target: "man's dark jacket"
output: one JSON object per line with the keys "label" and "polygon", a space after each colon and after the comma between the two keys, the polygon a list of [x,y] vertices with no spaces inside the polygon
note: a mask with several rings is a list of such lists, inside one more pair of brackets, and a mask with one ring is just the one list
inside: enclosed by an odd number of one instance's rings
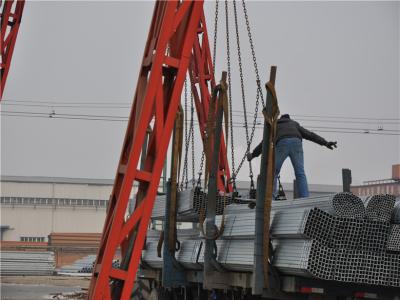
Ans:
{"label": "man's dark jacket", "polygon": [[[290,119],[289,115],[284,115],[277,121],[276,144],[282,139],[285,138],[296,138],[309,140],[323,146],[327,144],[326,140],[320,136],[306,129],[301,126],[295,120]],[[252,157],[257,157],[261,154],[262,150],[262,142],[252,151]]]}

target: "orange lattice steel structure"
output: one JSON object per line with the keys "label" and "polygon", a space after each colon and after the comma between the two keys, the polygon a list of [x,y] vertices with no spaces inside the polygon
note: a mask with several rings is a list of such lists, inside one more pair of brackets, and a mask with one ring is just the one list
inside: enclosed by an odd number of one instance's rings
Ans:
{"label": "orange lattice steel structure", "polygon": [[[149,222],[175,120],[186,75],[189,71],[202,137],[205,131],[211,90],[215,85],[212,62],[203,9],[203,1],[156,1],[152,20],[141,66],[135,95],[112,194],[110,198],[108,210],[98,254],[94,269],[89,291],[89,299],[129,299],[137,272]],[[218,189],[231,191],[225,143],[222,138],[220,150],[220,160],[218,176]],[[134,212],[125,220],[130,195],[134,181],[139,184]],[[152,128],[145,158],[144,168],[138,170],[138,165],[142,147],[148,126]],[[112,266],[112,261],[119,249],[124,257],[122,267],[117,269]]]}
{"label": "orange lattice steel structure", "polygon": [[10,67],[14,48],[22,17],[25,0],[7,0],[2,3],[1,26],[1,51],[0,74],[1,78],[0,95],[0,101],[1,101],[6,82]]}

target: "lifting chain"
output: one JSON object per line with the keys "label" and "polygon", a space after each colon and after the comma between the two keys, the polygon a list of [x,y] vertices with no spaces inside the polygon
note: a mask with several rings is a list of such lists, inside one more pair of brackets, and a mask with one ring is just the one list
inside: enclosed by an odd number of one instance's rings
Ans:
{"label": "lifting chain", "polygon": [[258,91],[257,96],[257,102],[261,97],[262,107],[265,107],[265,104],[263,96],[262,89],[260,82],[259,73],[256,58],[253,40],[252,38],[250,26],[245,0],[242,0],[242,4],[244,13],[247,31],[250,45],[252,54],[253,63],[256,76],[257,88]]}
{"label": "lifting chain", "polygon": [[215,9],[214,27],[214,36],[213,53],[213,74],[215,74],[216,53],[217,45],[217,34],[218,22],[219,4],[219,0],[216,0]]}
{"label": "lifting chain", "polygon": [[[241,83],[244,117],[246,132],[246,136],[247,148],[236,170],[234,160],[235,152],[233,140],[233,129],[232,106],[231,88],[230,47],[228,11],[228,1],[225,0],[226,22],[227,56],[228,69],[229,103],[230,125],[231,144],[232,164],[232,172],[231,179],[233,183],[234,190],[236,190],[236,184],[235,180],[246,159],[247,154],[250,152],[250,148],[254,137],[259,107],[260,100],[263,108],[265,105],[264,98],[262,90],[256,57],[254,43],[252,37],[246,4],[244,0],[242,0],[242,4],[246,25],[247,32],[252,55],[253,64],[256,77],[257,90],[256,97],[256,101],[253,122],[249,137],[247,116],[246,112],[245,103],[244,88],[240,44],[237,17],[236,0],[233,1],[234,9],[237,44],[239,63],[239,67]],[[215,74],[215,69],[217,46],[217,32],[219,8],[219,0],[216,0],[215,16],[214,23],[214,34],[213,57],[213,70]],[[201,182],[202,170],[204,166],[205,154],[203,149],[200,163],[199,174],[197,182],[197,187],[201,187]],[[251,184],[251,189],[254,189],[254,177],[251,163],[249,163],[249,173]],[[204,143],[208,142],[206,135]]]}
{"label": "lifting chain", "polygon": [[[229,23],[229,19],[228,0],[225,0],[225,11],[226,33],[226,39],[227,63],[228,85],[229,107],[230,130],[230,136],[231,153],[232,175],[231,179],[233,186],[233,190],[236,191],[235,168],[235,158],[233,132],[233,126],[232,105],[232,101],[231,78],[231,69],[230,50],[230,46]],[[227,141],[229,133],[226,131]]]}
{"label": "lifting chain", "polygon": [[[242,102],[244,118],[245,129],[247,148],[250,148],[251,142],[250,142],[248,125],[247,116],[246,101],[245,96],[244,83],[242,63],[240,43],[240,37],[239,35],[238,20],[236,2],[236,0],[233,0],[234,16],[235,22],[236,38],[237,44],[238,62],[240,78],[241,88]],[[249,169],[250,185],[253,190],[254,187],[253,173],[251,161],[249,161]],[[257,111],[258,109],[258,102],[257,104]],[[247,155],[247,150],[246,153]]]}
{"label": "lifting chain", "polygon": [[[217,32],[218,24],[219,4],[219,0],[216,0],[215,6],[214,27],[214,34],[213,55],[213,74],[215,74],[216,55],[217,49]],[[207,137],[205,134],[205,137],[203,141],[203,148],[198,175],[198,179],[196,185],[197,188],[201,188],[201,184],[202,170],[204,166],[205,154],[204,148],[207,143]]]}
{"label": "lifting chain", "polygon": [[194,143],[194,125],[193,127],[194,119],[194,103],[193,94],[191,91],[191,112],[190,127],[189,134],[191,138],[191,142],[192,162],[192,185],[194,188],[195,182],[195,162]]}
{"label": "lifting chain", "polygon": [[185,133],[185,151],[183,168],[182,173],[182,178],[180,184],[180,190],[183,190],[184,183],[186,189],[188,185],[188,154],[190,139],[190,129],[188,132],[187,124],[188,126],[187,119],[187,104],[188,100],[187,93],[187,80],[185,80],[184,89],[184,96],[185,100],[184,113]]}
{"label": "lifting chain", "polygon": [[[262,107],[265,107],[265,104],[262,89],[260,82],[259,74],[256,57],[254,45],[251,32],[250,26],[245,0],[242,0],[242,5],[244,13],[249,42],[251,50],[253,62],[254,69],[256,76],[257,90],[256,97],[256,101],[253,122],[249,140],[247,140],[247,147],[246,151],[243,156],[234,175],[232,175],[236,177],[246,159],[247,153],[251,152],[250,151],[251,144],[253,140],[255,132],[256,122],[257,124],[257,118],[259,107],[259,102],[261,99]],[[252,170],[250,170],[251,189],[254,189],[254,182],[253,177]],[[236,4],[234,0],[234,5]]]}

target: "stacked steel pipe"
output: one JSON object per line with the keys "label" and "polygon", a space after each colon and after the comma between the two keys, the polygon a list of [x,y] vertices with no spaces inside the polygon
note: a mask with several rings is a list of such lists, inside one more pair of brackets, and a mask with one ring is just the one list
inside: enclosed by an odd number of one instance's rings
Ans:
{"label": "stacked steel pipe", "polygon": [[[283,274],[309,277],[328,280],[386,286],[400,287],[400,224],[395,223],[400,213],[400,206],[395,204],[395,198],[390,195],[377,195],[362,200],[350,193],[340,193],[330,196],[298,199],[291,201],[274,201],[271,214],[271,236],[274,249],[274,266]],[[217,242],[217,261],[228,271],[252,272],[254,257],[255,211],[244,204],[231,204],[225,208],[225,229]],[[178,230],[178,237],[181,241],[181,248],[176,257],[186,269],[202,269],[204,247],[201,235],[181,236]],[[148,264],[161,269],[161,258],[156,257],[155,241],[150,241],[143,258]],[[221,221],[223,216],[217,216],[217,226]]]}
{"label": "stacked steel pipe", "polygon": [[[201,213],[206,213],[206,205],[207,193],[206,193],[198,188],[191,189],[185,190],[178,192],[178,221],[191,222],[198,222]],[[217,195],[216,210],[217,215],[222,215],[224,208],[225,207],[230,204],[240,202],[240,199],[235,199],[231,194],[221,195],[223,194]],[[165,207],[166,195],[157,195],[152,215],[152,219],[163,219],[165,212]]]}
{"label": "stacked steel pipe", "polygon": [[54,253],[49,251],[0,251],[0,272],[1,276],[14,275],[53,275],[55,268],[55,262]]}

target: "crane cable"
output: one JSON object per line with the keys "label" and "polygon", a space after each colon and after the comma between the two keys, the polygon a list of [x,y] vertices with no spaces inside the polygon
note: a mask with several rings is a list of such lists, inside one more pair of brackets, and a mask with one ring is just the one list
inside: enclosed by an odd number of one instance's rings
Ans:
{"label": "crane cable", "polygon": [[[236,0],[234,0],[233,3],[234,14],[235,26],[236,35],[238,62],[239,71],[240,79],[241,91],[243,111],[245,130],[246,138],[246,142],[248,147],[248,149],[251,144],[249,133],[247,117],[246,100],[244,85],[244,79],[243,74],[242,61],[240,43],[240,39],[238,21],[236,2]],[[249,171],[250,183],[251,189],[254,189],[254,185],[252,165],[251,161],[249,161]],[[257,105],[257,111],[258,109],[258,103]],[[236,176],[236,174],[233,175]],[[247,150],[246,153],[247,155]]]}
{"label": "crane cable", "polygon": [[[230,143],[231,147],[231,162],[232,174],[231,179],[233,187],[233,191],[236,192],[235,167],[234,137],[233,130],[233,125],[232,102],[232,96],[231,73],[231,68],[230,49],[230,45],[229,22],[229,17],[228,0],[225,0],[225,12],[226,34],[226,41],[227,63],[227,75],[228,81],[229,111],[230,131],[231,139]],[[229,132],[225,131],[227,142],[228,144],[228,140]]]}
{"label": "crane cable", "polygon": [[[185,80],[184,87],[184,101],[185,99],[184,107],[184,114],[185,136],[185,148],[184,161],[182,173],[182,177],[180,183],[180,190],[183,190],[184,184],[186,189],[188,186],[188,155],[189,147],[191,136],[191,131],[193,130],[192,125],[193,127],[193,121],[191,118],[190,122],[190,126],[188,131],[187,113],[188,99],[188,95],[187,80]],[[191,117],[193,118],[193,114]]]}
{"label": "crane cable", "polygon": [[[245,152],[236,170],[236,173],[231,176],[236,177],[246,159],[247,154],[250,152],[250,148],[254,137],[257,121],[257,117],[259,108],[259,104],[260,100],[263,108],[265,105],[264,98],[261,86],[256,56],[255,51],[254,43],[252,37],[249,19],[246,6],[245,0],[242,0],[242,5],[245,19],[248,38],[251,50],[254,70],[256,77],[257,90],[256,97],[256,101],[253,122],[249,139],[247,139],[247,147]],[[249,168],[250,173],[249,176],[251,180],[251,190],[255,189],[254,188],[254,182],[253,177],[254,177],[250,163]],[[237,19],[236,6],[236,0],[233,0],[235,15],[235,20]],[[247,119],[245,116],[245,124],[246,132],[248,132],[248,126]],[[237,37],[239,37],[238,28],[236,28],[237,32]],[[245,100],[243,102],[243,107],[245,108]],[[244,110],[244,114],[246,114],[245,109]]]}
{"label": "crane cable", "polygon": [[[215,74],[216,55],[217,49],[217,41],[218,25],[219,5],[219,0],[216,0],[215,5],[214,26],[214,30],[213,43],[214,41],[213,48],[213,62],[212,60],[213,66],[213,74]],[[207,143],[207,137],[206,135],[203,141],[203,149],[201,157],[198,175],[198,178],[196,184],[196,188],[199,189],[201,188],[201,184],[202,170],[204,166],[205,154],[204,147]]]}
{"label": "crane cable", "polygon": [[191,101],[191,113],[190,126],[191,130],[188,132],[190,132],[191,140],[192,166],[192,186],[194,189],[195,183],[195,166],[194,139],[194,126],[193,128],[194,120],[194,100],[192,91],[190,95]]}
{"label": "crane cable", "polygon": [[[227,51],[228,77],[229,99],[230,132],[231,138],[232,171],[231,176],[231,180],[233,184],[234,192],[236,189],[236,179],[238,174],[246,159],[247,155],[250,151],[251,145],[254,138],[260,101],[261,101],[262,107],[265,107],[264,97],[260,81],[260,79],[254,44],[251,31],[249,19],[245,0],[242,0],[242,5],[246,26],[247,33],[252,55],[253,65],[256,78],[256,101],[254,115],[251,129],[249,137],[249,127],[247,117],[247,112],[245,99],[243,74],[238,23],[236,0],[233,0],[237,44],[239,67],[241,81],[242,101],[244,116],[244,126],[246,130],[246,141],[247,145],[246,150],[237,168],[235,165],[235,152],[233,138],[233,113],[232,104],[231,81],[230,43],[229,30],[229,18],[228,1],[225,0],[226,29]],[[217,35],[219,7],[219,0],[216,0],[214,24],[213,66],[213,70],[215,74],[215,69],[217,46]],[[202,170],[204,166],[205,154],[203,148],[199,170],[198,174],[199,174],[196,186],[201,188],[201,182]],[[249,165],[250,189],[254,190],[254,177],[251,162]],[[226,132],[227,138],[228,136],[228,132]]]}

